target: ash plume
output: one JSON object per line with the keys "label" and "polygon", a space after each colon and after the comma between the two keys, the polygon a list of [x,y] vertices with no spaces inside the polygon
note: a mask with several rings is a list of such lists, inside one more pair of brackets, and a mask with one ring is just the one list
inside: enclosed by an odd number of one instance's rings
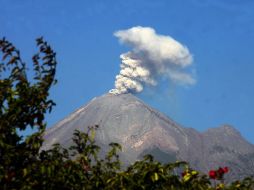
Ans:
{"label": "ash plume", "polygon": [[115,80],[115,88],[108,91],[113,94],[121,94],[130,92],[133,93],[140,93],[145,87],[152,86],[156,86],[160,78],[165,78],[170,81],[178,84],[187,85],[195,84],[195,80],[189,71],[189,67],[192,65],[193,59],[187,47],[183,45],[171,37],[157,34],[154,28],[137,26],[126,30],[120,30],[114,33],[121,43],[131,46],[132,50],[126,53],[120,55],[121,60],[120,71]]}

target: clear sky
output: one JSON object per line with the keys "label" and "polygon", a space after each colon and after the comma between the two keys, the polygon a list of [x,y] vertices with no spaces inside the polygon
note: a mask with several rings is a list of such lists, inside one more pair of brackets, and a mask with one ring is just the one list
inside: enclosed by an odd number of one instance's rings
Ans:
{"label": "clear sky", "polygon": [[57,53],[58,64],[57,73],[58,84],[51,89],[51,96],[57,104],[51,115],[47,116],[48,126],[52,125],[86,103],[94,97],[102,95],[114,87],[115,76],[119,73],[120,54],[130,50],[126,46],[119,44],[118,39],[112,34],[116,31],[136,26],[153,27],[157,33],[170,36],[187,46],[194,58],[193,62],[196,74],[196,84],[188,87],[179,86],[164,82],[156,91],[147,90],[143,93],[137,95],[143,100],[172,118],[185,127],[191,127],[201,131],[211,127],[217,127],[223,124],[229,124],[238,129],[245,138],[254,143],[254,51],[254,0],[137,0],[76,0],[72,1],[62,0],[0,0],[0,37],[5,37],[16,45],[20,50],[26,62],[31,65],[30,58],[35,51],[35,38],[43,35]]}

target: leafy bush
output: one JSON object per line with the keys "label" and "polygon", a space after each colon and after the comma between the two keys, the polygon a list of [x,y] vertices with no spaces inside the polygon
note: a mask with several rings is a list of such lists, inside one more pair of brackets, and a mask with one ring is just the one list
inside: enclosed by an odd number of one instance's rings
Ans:
{"label": "leafy bush", "polygon": [[[116,143],[111,143],[109,151],[102,160],[98,155],[100,147],[96,145],[95,138],[95,133],[98,126],[89,127],[87,132],[74,131],[73,140],[73,146],[67,149],[56,144],[49,150],[40,150],[43,140],[43,136],[46,126],[44,119],[44,115],[51,110],[54,105],[53,101],[48,99],[49,91],[50,87],[56,82],[55,78],[56,64],[56,55],[48,44],[42,38],[36,39],[39,52],[33,56],[33,61],[34,75],[33,79],[29,80],[26,73],[26,65],[22,60],[19,52],[11,43],[4,39],[0,39],[0,46],[2,61],[0,64],[0,178],[0,189],[8,190],[13,189],[19,189],[23,190],[32,189],[43,189],[47,190],[54,189],[72,190],[91,189],[155,189],[184,190],[188,189],[192,190],[223,189],[254,189],[254,182],[252,178],[248,178],[228,184],[223,183],[224,174],[228,172],[228,167],[211,170],[208,175],[201,174],[197,171],[191,169],[186,162],[179,162],[164,164],[153,160],[151,155],[145,156],[143,160],[134,163],[126,168],[122,168],[118,153],[121,149],[120,145]],[[25,138],[17,131],[25,130],[30,127],[38,131]]]}

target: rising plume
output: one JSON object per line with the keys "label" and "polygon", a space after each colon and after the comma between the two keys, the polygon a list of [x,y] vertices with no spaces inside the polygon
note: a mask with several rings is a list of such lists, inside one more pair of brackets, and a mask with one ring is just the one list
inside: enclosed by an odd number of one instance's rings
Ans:
{"label": "rising plume", "polygon": [[145,87],[156,86],[160,78],[165,78],[170,81],[179,84],[194,84],[195,80],[189,70],[189,66],[192,66],[193,59],[187,47],[183,45],[171,37],[157,34],[154,28],[137,26],[126,30],[121,30],[114,33],[121,43],[127,45],[132,48],[129,52],[120,55],[121,60],[120,71],[115,80],[115,88],[109,91],[110,93],[117,94],[121,94],[130,92],[135,93],[141,92]]}

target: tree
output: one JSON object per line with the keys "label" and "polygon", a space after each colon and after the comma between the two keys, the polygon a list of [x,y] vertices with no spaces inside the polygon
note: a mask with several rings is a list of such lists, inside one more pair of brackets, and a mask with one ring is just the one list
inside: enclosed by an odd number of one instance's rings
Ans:
{"label": "tree", "polygon": [[[9,42],[4,38],[0,40],[0,48],[2,61],[0,64],[0,178],[0,189],[8,190],[13,189],[19,189],[23,190],[32,189],[40,189],[44,190],[59,189],[69,190],[92,189],[158,189],[181,190],[234,189],[245,190],[254,188],[254,183],[253,178],[248,178],[228,184],[223,183],[224,174],[228,172],[228,167],[211,170],[208,176],[191,169],[186,162],[180,162],[163,164],[154,160],[151,155],[145,156],[143,160],[134,163],[126,168],[122,168],[118,153],[121,149],[120,145],[116,143],[109,144],[110,149],[104,157],[98,157],[100,147],[96,145],[95,138],[96,130],[98,126],[89,127],[87,132],[74,131],[73,140],[73,146],[67,149],[55,144],[50,150],[40,150],[43,140],[43,136],[46,126],[44,119],[44,115],[52,109],[54,102],[48,98],[50,87],[56,82],[55,78],[56,66],[56,54],[47,43],[41,38],[36,39],[39,52],[32,57],[33,65],[34,77],[29,80],[26,65],[21,59],[19,51]],[[36,132],[25,138],[20,135],[19,131],[25,130],[30,127],[38,130]],[[212,185],[211,180],[216,180],[216,184]]]}
{"label": "tree", "polygon": [[[17,176],[21,176],[28,166],[35,161],[42,143],[42,135],[46,126],[44,120],[44,116],[46,112],[51,111],[53,105],[55,105],[53,101],[48,99],[49,91],[50,87],[56,82],[55,78],[56,64],[56,54],[47,43],[41,38],[36,39],[39,52],[32,57],[33,64],[34,76],[30,82],[26,72],[27,70],[26,65],[21,58],[20,53],[13,45],[4,38],[0,40],[0,47],[2,59],[0,65],[0,182],[1,180],[0,186],[7,188],[9,183],[15,186],[21,183],[17,178]],[[23,140],[17,131],[23,131],[29,127],[36,128],[37,132]]]}

